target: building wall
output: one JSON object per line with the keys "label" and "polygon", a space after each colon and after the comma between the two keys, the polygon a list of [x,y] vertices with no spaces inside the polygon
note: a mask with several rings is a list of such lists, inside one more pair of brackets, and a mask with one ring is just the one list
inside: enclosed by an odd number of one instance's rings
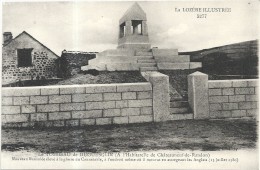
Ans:
{"label": "building wall", "polygon": [[233,117],[231,118],[244,117],[250,117],[258,115],[258,83],[257,85],[258,80],[251,80],[228,80],[208,81],[208,85],[209,89],[208,93],[209,95],[209,106],[210,118],[226,118]]}
{"label": "building wall", "polygon": [[[37,76],[47,78],[45,79],[56,78],[57,76],[57,69],[55,61],[56,63],[57,56],[48,49],[35,40],[25,33],[23,33],[13,40],[7,45],[3,47],[2,54],[2,82],[5,83],[21,80],[29,80],[33,77],[35,80]],[[17,53],[17,49],[21,49],[23,48],[33,48],[32,53],[32,64],[34,64],[30,67],[18,67]]]}
{"label": "building wall", "polygon": [[122,124],[148,122],[153,122],[152,112],[153,114],[153,101],[152,84],[148,83],[131,83],[119,84],[85,85],[63,86],[35,87],[2,88],[2,124],[7,127],[24,127],[37,125],[42,126],[78,126],[95,125],[118,124]]}

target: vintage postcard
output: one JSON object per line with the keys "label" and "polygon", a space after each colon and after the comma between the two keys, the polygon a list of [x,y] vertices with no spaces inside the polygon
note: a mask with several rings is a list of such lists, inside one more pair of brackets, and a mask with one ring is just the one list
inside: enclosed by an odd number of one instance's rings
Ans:
{"label": "vintage postcard", "polygon": [[168,169],[253,170],[259,169],[258,135],[259,101],[258,90],[259,30],[259,0],[239,1],[96,1],[6,1],[1,2],[2,18],[1,85],[1,169]]}

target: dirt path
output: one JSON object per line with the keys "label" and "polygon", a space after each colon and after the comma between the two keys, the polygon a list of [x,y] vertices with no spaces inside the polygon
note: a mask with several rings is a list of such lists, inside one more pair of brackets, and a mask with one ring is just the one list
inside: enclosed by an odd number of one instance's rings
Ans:
{"label": "dirt path", "polygon": [[55,129],[46,129],[42,130],[38,129],[2,129],[2,150],[7,151],[18,151],[24,150],[47,153],[66,152],[103,152],[107,151],[112,152],[126,151],[157,150],[212,150],[234,150],[246,148],[255,148],[257,139],[257,124],[255,120],[198,120],[172,121],[161,123],[139,124],[115,126],[85,127],[86,128]]}

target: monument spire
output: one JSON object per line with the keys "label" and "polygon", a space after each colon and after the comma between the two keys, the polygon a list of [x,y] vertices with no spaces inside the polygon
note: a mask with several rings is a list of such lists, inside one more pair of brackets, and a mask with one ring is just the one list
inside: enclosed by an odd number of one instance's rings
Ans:
{"label": "monument spire", "polygon": [[124,14],[119,21],[119,31],[118,48],[124,48],[131,49],[136,50],[134,49],[150,50],[151,46],[149,42],[146,14],[139,4],[136,1]]}

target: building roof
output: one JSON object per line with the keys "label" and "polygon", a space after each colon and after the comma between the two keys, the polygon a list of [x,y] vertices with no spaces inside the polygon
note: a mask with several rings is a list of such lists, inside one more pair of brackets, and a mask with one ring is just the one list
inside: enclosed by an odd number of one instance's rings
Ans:
{"label": "building roof", "polygon": [[28,36],[33,39],[33,40],[37,42],[42,46],[44,47],[52,53],[57,57],[60,57],[58,55],[51,50],[36,39],[28,33],[25,31],[24,31],[18,35],[14,38],[8,43],[3,46],[6,46],[11,43],[11,42],[19,37],[24,34]]}
{"label": "building roof", "polygon": [[128,9],[120,20],[120,22],[119,20],[120,24],[126,21],[133,20],[147,20],[146,17],[146,13],[144,11],[136,1],[132,6]]}

